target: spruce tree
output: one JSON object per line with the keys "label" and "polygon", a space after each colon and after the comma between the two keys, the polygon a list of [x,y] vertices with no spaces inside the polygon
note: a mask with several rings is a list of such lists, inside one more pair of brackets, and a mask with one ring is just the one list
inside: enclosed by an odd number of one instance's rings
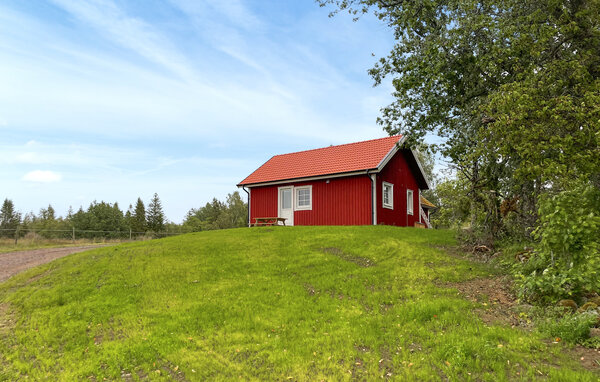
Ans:
{"label": "spruce tree", "polygon": [[5,199],[0,210],[0,235],[7,237],[11,237],[16,233],[12,231],[17,229],[21,219],[21,215],[14,208],[14,203],[10,199]]}
{"label": "spruce tree", "polygon": [[146,232],[147,228],[146,219],[146,211],[145,206],[142,200],[138,197],[133,214],[132,221],[132,231],[137,232]]}
{"label": "spruce tree", "polygon": [[150,230],[156,233],[162,231],[164,228],[164,211],[163,213],[161,202],[157,193],[155,193],[148,207],[147,216],[147,225]]}

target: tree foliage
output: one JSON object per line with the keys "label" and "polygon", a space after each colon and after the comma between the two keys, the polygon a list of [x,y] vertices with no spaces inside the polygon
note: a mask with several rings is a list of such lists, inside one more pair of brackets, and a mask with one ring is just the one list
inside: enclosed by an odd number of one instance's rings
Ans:
{"label": "tree foliage", "polygon": [[165,218],[160,199],[157,193],[155,193],[148,206],[147,214],[146,219],[147,228],[151,231],[156,233],[163,231],[165,223]]}
{"label": "tree foliage", "polygon": [[498,238],[503,232],[501,205],[505,199],[517,198],[522,230],[529,232],[535,225],[538,197],[545,191],[559,192],[568,188],[574,179],[583,179],[599,187],[600,159],[600,0],[561,1],[497,0],[483,2],[471,0],[418,0],[318,0],[323,5],[335,5],[335,12],[347,11],[356,16],[371,11],[392,28],[397,42],[387,57],[381,58],[369,72],[377,85],[387,78],[392,78],[394,102],[383,109],[379,122],[390,133],[405,133],[411,146],[421,142],[428,133],[444,138],[437,147],[469,185],[467,192],[471,202],[471,218],[474,226],[478,219],[491,238]]}
{"label": "tree foliage", "polygon": [[197,231],[231,228],[248,226],[248,213],[247,204],[242,199],[238,191],[233,193],[228,195],[225,202],[221,202],[215,198],[203,207],[197,209],[193,208],[188,212],[183,222],[183,226],[186,230]]}
{"label": "tree foliage", "polygon": [[133,214],[131,220],[131,227],[132,231],[137,232],[144,232],[147,230],[146,211],[145,206],[142,200],[138,196]]}
{"label": "tree foliage", "polygon": [[540,204],[540,225],[534,234],[539,241],[532,256],[524,266],[517,266],[516,270],[521,297],[530,300],[555,300],[559,298],[576,297],[586,292],[597,291],[600,287],[600,239],[597,235],[600,231],[600,190],[585,183],[580,184],[572,190],[564,191],[555,195],[543,195]]}
{"label": "tree foliage", "polygon": [[10,237],[16,234],[11,230],[16,230],[20,223],[21,219],[21,214],[15,210],[14,204],[12,200],[5,199],[0,210],[0,235],[3,237]]}

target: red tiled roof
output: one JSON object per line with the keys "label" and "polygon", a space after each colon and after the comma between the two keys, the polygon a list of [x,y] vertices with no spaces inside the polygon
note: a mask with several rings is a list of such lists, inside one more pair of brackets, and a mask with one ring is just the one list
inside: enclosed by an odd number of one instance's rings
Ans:
{"label": "red tiled roof", "polygon": [[274,156],[242,181],[239,185],[246,185],[284,180],[326,175],[357,171],[377,168],[382,161],[403,136],[399,135],[389,137],[304,151]]}

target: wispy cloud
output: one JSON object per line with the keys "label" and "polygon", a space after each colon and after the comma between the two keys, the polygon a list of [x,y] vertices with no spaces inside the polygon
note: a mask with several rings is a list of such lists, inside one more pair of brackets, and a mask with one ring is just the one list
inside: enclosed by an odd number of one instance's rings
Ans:
{"label": "wispy cloud", "polygon": [[46,183],[59,182],[62,178],[61,174],[53,171],[43,170],[35,170],[25,174],[22,179],[23,181],[41,183]]}
{"label": "wispy cloud", "polygon": [[92,26],[101,34],[124,47],[157,64],[186,80],[196,80],[196,74],[190,66],[186,59],[166,37],[148,23],[138,18],[130,17],[114,2],[110,0],[95,0],[88,2],[77,0],[53,0],[53,2],[70,13],[83,24]]}

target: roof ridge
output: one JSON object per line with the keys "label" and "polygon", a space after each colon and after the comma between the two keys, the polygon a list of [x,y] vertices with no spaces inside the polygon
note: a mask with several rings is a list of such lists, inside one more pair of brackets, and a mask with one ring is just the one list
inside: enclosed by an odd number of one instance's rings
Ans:
{"label": "roof ridge", "polygon": [[401,134],[396,135],[366,140],[357,142],[353,142],[336,145],[331,145],[329,146],[312,149],[304,150],[293,152],[281,154],[273,155],[271,158],[283,156],[300,153],[305,153],[307,152],[321,150],[335,147],[339,147],[351,145],[362,144],[369,142],[387,139],[394,137],[400,139],[404,136]]}

